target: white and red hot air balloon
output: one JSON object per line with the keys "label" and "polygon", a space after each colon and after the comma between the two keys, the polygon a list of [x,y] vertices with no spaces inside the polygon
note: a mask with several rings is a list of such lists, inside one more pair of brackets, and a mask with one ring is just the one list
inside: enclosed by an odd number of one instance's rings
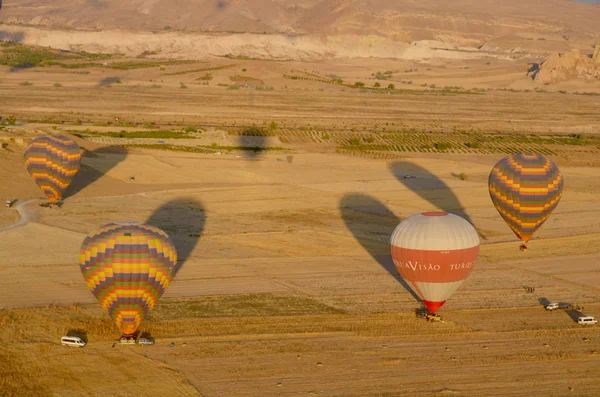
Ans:
{"label": "white and red hot air balloon", "polygon": [[394,264],[400,275],[422,300],[429,312],[435,313],[460,286],[473,270],[479,253],[480,243],[479,237],[475,229],[469,222],[458,216],[444,212],[424,212],[407,218],[398,225],[391,236],[391,252]]}

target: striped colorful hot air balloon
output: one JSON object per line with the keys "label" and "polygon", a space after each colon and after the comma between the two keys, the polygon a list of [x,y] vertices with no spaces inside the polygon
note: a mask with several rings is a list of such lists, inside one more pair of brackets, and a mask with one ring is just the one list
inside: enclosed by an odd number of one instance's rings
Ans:
{"label": "striped colorful hot air balloon", "polygon": [[499,161],[492,170],[489,177],[489,193],[494,205],[502,217],[510,227],[518,238],[527,243],[538,228],[546,221],[558,204],[561,198],[563,190],[563,178],[561,172],[555,164],[543,156],[538,154],[521,153],[508,156]]}
{"label": "striped colorful hot air balloon", "polygon": [[391,253],[394,264],[400,275],[420,298],[430,312],[435,313],[460,286],[473,270],[479,253],[480,241],[476,230],[470,223],[458,216],[444,212],[424,212],[407,218],[398,225],[391,236]]}
{"label": "striped colorful hot air balloon", "polygon": [[142,224],[118,224],[112,223],[104,226],[93,232],[85,238],[80,251],[80,268],[87,286],[124,335],[134,335],[143,320],[172,281],[177,260],[176,249],[166,233],[158,228]]}
{"label": "striped colorful hot air balloon", "polygon": [[79,170],[81,158],[81,151],[77,144],[66,136],[45,136],[34,139],[27,147],[24,155],[26,168],[34,180],[42,190],[49,200],[53,203],[61,199],[64,192],[71,183],[73,178]]}

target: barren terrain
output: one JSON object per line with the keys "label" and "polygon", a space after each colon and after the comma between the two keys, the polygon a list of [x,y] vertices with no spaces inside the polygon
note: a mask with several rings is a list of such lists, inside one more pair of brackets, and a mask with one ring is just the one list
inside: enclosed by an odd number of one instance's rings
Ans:
{"label": "barren terrain", "polygon": [[[551,301],[581,304],[584,314],[600,317],[600,83],[572,80],[544,86],[527,76],[528,59],[334,59],[311,62],[177,56],[178,63],[163,53],[145,56],[104,54],[90,47],[65,49],[89,51],[65,53],[14,43],[0,47],[0,114],[0,197],[17,200],[18,208],[0,208],[0,389],[7,395],[201,396],[447,396],[597,395],[600,366],[600,327],[580,327],[575,311],[546,312],[542,305]],[[175,240],[181,264],[174,281],[141,328],[156,338],[155,346],[112,346],[119,334],[84,284],[78,265],[78,250],[86,234],[107,222],[137,220],[162,228]],[[419,304],[398,280],[389,255],[389,233],[408,215],[436,208],[457,213],[469,220],[481,234],[482,250],[475,271],[440,311],[444,323],[429,323],[414,316]],[[521,150],[542,153],[557,162],[565,178],[565,193],[555,213],[536,234],[525,253],[493,206],[487,191],[488,172],[501,157]],[[23,150],[31,138],[48,133],[69,134],[84,150],[82,165],[61,208],[43,208],[41,193],[23,167]],[[83,349],[60,347],[61,335],[82,335],[90,343]]]}

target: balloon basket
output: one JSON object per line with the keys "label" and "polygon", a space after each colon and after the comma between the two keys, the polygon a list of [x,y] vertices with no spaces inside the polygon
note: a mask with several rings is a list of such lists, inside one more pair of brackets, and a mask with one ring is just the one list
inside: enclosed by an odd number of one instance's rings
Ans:
{"label": "balloon basket", "polygon": [[45,202],[39,203],[40,208],[41,207],[48,208],[61,208],[63,204],[62,201],[58,201],[56,202]]}
{"label": "balloon basket", "polygon": [[121,345],[135,345],[136,343],[136,335],[122,335],[119,341]]}
{"label": "balloon basket", "polygon": [[525,244],[521,244],[523,245],[520,245],[519,249],[524,252],[525,252],[529,249],[528,248]]}
{"label": "balloon basket", "polygon": [[417,317],[417,318],[421,318],[426,320],[430,322],[443,322],[441,319],[440,315],[430,312],[425,308],[415,309],[415,313]]}
{"label": "balloon basket", "polygon": [[432,322],[442,322],[440,315],[433,313],[428,313],[426,316],[427,321]]}

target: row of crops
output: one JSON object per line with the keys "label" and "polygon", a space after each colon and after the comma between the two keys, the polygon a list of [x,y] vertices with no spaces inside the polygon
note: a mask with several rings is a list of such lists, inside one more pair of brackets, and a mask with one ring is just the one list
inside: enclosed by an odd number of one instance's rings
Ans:
{"label": "row of crops", "polygon": [[358,132],[327,132],[314,129],[290,130],[273,130],[256,128],[252,131],[242,130],[230,133],[234,135],[251,135],[278,136],[284,143],[297,144],[312,142],[335,147],[339,152],[364,153],[372,155],[376,153],[399,153],[404,152],[474,154],[516,153],[524,151],[549,155],[556,155],[560,151],[591,153],[600,153],[600,140],[593,138],[557,136],[541,137],[534,136],[470,134],[454,133],[398,132],[380,132],[376,133]]}

